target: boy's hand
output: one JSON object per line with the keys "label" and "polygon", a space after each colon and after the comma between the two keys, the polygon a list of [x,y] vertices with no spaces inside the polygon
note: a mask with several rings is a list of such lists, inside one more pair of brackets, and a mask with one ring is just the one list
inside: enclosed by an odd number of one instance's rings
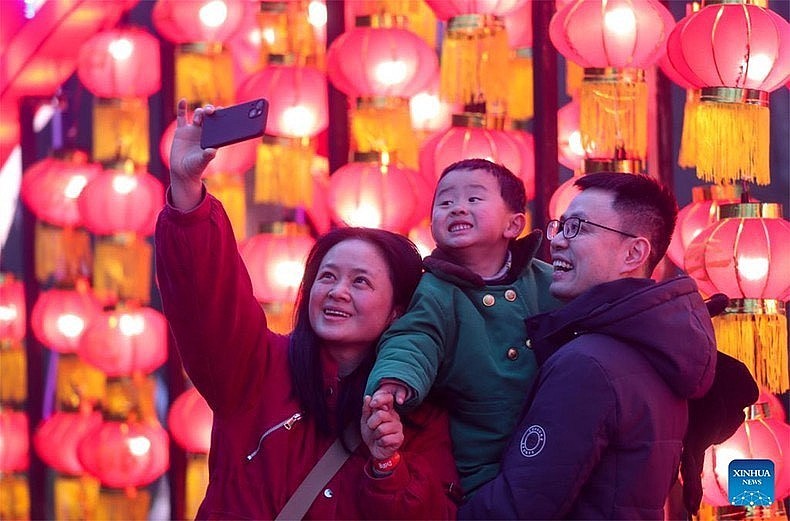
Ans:
{"label": "boy's hand", "polygon": [[394,380],[383,380],[373,395],[371,406],[372,408],[386,410],[393,407],[393,402],[399,405],[403,405],[410,396],[410,389],[404,383]]}
{"label": "boy's hand", "polygon": [[364,397],[362,413],[360,424],[361,436],[374,459],[381,460],[392,457],[401,446],[404,440],[403,427],[398,413],[391,406],[388,410],[380,409],[372,409],[371,404],[372,397],[368,395]]}

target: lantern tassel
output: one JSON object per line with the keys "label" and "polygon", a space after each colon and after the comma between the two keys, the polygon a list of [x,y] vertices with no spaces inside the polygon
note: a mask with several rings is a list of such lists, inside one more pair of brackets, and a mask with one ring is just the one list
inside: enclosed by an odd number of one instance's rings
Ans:
{"label": "lantern tassel", "polygon": [[54,281],[59,282],[66,282],[73,281],[89,272],[92,259],[90,237],[84,230],[70,227],[62,228],[46,224],[38,220],[35,225],[34,238],[35,274],[38,281],[43,284]]}
{"label": "lantern tassel", "polygon": [[205,177],[204,180],[208,191],[221,202],[226,211],[232,226],[237,241],[243,240],[246,236],[246,206],[244,180],[243,174],[231,173],[216,173]]}
{"label": "lantern tassel", "polygon": [[[531,48],[518,50],[511,59],[510,70],[512,75],[509,84],[509,90],[507,110],[508,114],[512,119],[523,120],[527,120],[532,118],[534,114],[533,83],[533,61],[531,52]],[[519,51],[529,51],[523,53]]]}
{"label": "lantern tassel", "polygon": [[[582,144],[591,159],[642,159],[646,157],[647,147],[647,84],[643,81],[629,81],[622,79],[615,80],[604,78],[600,81],[585,78],[580,89],[580,130],[582,137]],[[624,147],[626,158],[617,157],[616,151]]]}
{"label": "lantern tassel", "polygon": [[93,285],[94,293],[104,304],[113,304],[120,300],[132,300],[140,304],[147,304],[150,300],[150,289],[152,258],[152,248],[150,244],[133,234],[128,235],[118,234],[118,235],[101,237],[96,241],[93,277]]}
{"label": "lantern tassel", "polygon": [[700,179],[721,184],[737,179],[747,179],[759,185],[770,184],[769,155],[770,127],[770,112],[768,107],[751,104],[703,101],[699,103],[696,134],[705,138],[698,140],[697,153],[697,175]]}
{"label": "lantern tassel", "polygon": [[756,381],[761,385],[776,393],[782,393],[790,389],[790,381],[788,375],[788,339],[787,316],[777,313],[768,314],[736,313],[726,313],[713,318],[717,343],[721,351],[738,359],[750,368]]}
{"label": "lantern tassel", "polygon": [[684,109],[683,124],[678,162],[678,165],[684,168],[691,168],[695,167],[697,159],[697,142],[698,138],[697,125],[697,111],[699,104],[700,91],[696,89],[688,89]]}
{"label": "lantern tassel", "polygon": [[254,200],[258,203],[266,202],[281,204],[288,207],[311,206],[313,201],[313,185],[311,167],[316,148],[316,143],[308,138],[287,138],[271,136],[264,136],[263,144],[259,145],[255,170],[255,179]]}
{"label": "lantern tassel", "polygon": [[418,148],[419,142],[415,138],[412,130],[411,117],[407,99],[395,98],[378,98],[374,100],[361,100],[352,114],[351,121],[352,147],[354,151],[363,153],[368,152],[384,152],[388,153],[397,152],[398,160],[410,168],[416,169],[418,164]]}

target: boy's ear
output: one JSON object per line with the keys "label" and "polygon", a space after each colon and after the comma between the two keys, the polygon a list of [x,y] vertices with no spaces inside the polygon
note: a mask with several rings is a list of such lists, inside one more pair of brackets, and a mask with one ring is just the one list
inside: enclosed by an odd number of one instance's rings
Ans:
{"label": "boy's ear", "polygon": [[514,239],[519,237],[524,229],[526,225],[526,217],[524,213],[515,213],[511,215],[511,216],[504,232],[504,237],[508,239]]}

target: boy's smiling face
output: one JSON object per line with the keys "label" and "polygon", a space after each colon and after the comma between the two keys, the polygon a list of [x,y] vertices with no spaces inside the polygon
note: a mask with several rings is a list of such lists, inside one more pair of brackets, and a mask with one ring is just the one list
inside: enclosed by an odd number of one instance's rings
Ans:
{"label": "boy's smiling face", "polygon": [[432,209],[431,229],[434,239],[439,247],[448,250],[467,249],[471,248],[489,250],[493,253],[502,248],[506,249],[509,240],[518,237],[523,227],[523,213],[513,212],[502,198],[499,183],[493,174],[479,169],[462,169],[447,173],[438,183]]}

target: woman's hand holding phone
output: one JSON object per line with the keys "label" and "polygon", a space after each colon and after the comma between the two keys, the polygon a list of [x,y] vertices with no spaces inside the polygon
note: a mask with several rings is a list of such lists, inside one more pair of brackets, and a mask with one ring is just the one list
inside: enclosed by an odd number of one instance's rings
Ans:
{"label": "woman's hand holding phone", "polygon": [[200,202],[202,195],[202,185],[201,176],[207,165],[215,156],[217,151],[213,148],[202,149],[200,145],[202,126],[205,115],[213,113],[215,108],[209,105],[203,108],[199,108],[194,112],[191,124],[187,118],[187,104],[185,99],[180,99],[177,105],[177,125],[170,151],[170,193],[173,205],[182,210],[189,210],[195,207]]}

